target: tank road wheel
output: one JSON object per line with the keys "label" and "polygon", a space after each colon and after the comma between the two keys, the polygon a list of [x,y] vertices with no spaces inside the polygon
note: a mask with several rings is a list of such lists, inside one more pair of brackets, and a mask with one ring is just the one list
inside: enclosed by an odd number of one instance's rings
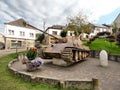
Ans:
{"label": "tank road wheel", "polygon": [[79,54],[79,60],[82,60],[82,55],[80,51]]}
{"label": "tank road wheel", "polygon": [[86,51],[85,50],[84,55],[86,59],[87,55]]}
{"label": "tank road wheel", "polygon": [[86,52],[84,50],[83,54],[84,52],[83,56],[85,60],[86,57]]}
{"label": "tank road wheel", "polygon": [[83,52],[83,59],[85,59],[85,52]]}
{"label": "tank road wheel", "polygon": [[76,62],[78,61],[79,57],[78,58],[78,53],[79,52],[75,51],[75,58],[74,58]]}
{"label": "tank road wheel", "polygon": [[83,61],[84,58],[84,52],[82,50],[81,55]]}
{"label": "tank road wheel", "polygon": [[70,51],[69,58],[70,62],[73,62],[73,53],[71,49]]}
{"label": "tank road wheel", "polygon": [[65,48],[61,55],[61,57],[64,61],[69,62],[73,62],[73,53],[71,48]]}

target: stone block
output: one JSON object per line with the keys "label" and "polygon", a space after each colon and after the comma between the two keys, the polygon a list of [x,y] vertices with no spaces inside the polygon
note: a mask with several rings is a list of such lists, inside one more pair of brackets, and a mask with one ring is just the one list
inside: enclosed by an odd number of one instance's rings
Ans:
{"label": "stone block", "polygon": [[108,53],[104,50],[103,49],[100,53],[100,65],[104,67],[107,67],[108,65]]}

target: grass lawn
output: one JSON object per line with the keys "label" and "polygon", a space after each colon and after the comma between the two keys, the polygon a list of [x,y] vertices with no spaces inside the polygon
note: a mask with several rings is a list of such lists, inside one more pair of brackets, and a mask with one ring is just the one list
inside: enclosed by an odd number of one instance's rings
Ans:
{"label": "grass lawn", "polygon": [[[93,50],[103,50],[103,49],[108,51],[110,54],[114,54],[118,55],[119,54],[120,56],[120,46],[119,48],[116,44],[115,46],[115,42],[113,42],[111,43],[104,38],[99,38],[101,39],[96,39],[92,42],[91,43],[89,46],[90,49]],[[85,41],[83,44],[86,45],[87,45]]]}
{"label": "grass lawn", "polygon": [[[22,78],[20,78],[14,75],[13,73],[9,72],[8,67],[7,69],[7,64],[12,60],[16,58],[18,56],[15,54],[11,54],[6,56],[0,57],[0,90],[70,90],[70,89],[63,89],[59,87],[54,87],[46,85],[44,85],[39,83],[35,83],[27,81]],[[75,90],[77,89],[73,89]],[[72,89],[71,90],[74,90]]]}

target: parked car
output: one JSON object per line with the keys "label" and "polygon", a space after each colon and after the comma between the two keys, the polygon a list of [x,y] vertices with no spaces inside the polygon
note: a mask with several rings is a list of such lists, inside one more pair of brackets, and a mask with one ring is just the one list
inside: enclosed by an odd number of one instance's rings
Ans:
{"label": "parked car", "polygon": [[5,49],[5,44],[1,42],[0,43],[0,50]]}

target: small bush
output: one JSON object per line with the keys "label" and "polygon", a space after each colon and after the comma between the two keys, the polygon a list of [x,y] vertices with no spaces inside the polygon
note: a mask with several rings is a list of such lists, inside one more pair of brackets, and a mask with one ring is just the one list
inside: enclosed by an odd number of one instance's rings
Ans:
{"label": "small bush", "polygon": [[37,55],[37,51],[36,48],[30,48],[28,52],[27,53],[27,58],[30,60],[34,60],[35,59]]}
{"label": "small bush", "polygon": [[62,32],[61,30],[60,36],[62,37],[66,37],[67,33],[66,29],[65,31],[64,29]]}

